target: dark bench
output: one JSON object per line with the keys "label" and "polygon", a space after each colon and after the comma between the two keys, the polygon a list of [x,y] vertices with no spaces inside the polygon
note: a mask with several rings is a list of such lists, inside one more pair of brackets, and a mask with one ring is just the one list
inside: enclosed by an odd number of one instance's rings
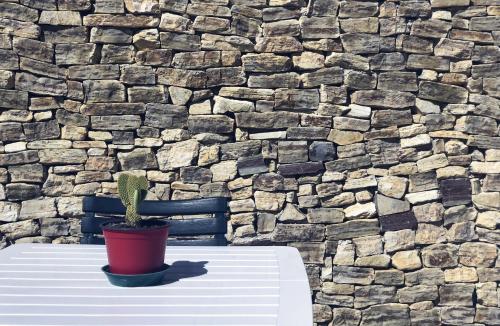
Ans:
{"label": "dark bench", "polygon": [[[144,216],[165,217],[180,215],[214,214],[212,218],[169,219],[169,236],[168,245],[181,246],[227,246],[225,235],[227,231],[227,222],[225,214],[228,210],[226,197],[209,198],[188,200],[156,201],[146,200],[141,203],[138,210],[139,214]],[[82,244],[104,244],[104,239],[96,235],[102,234],[100,224],[110,221],[123,221],[123,217],[116,217],[116,215],[124,215],[126,210],[120,199],[115,198],[91,196],[83,199],[83,209],[85,216],[81,221]],[[170,237],[178,237],[182,239],[170,239]]]}

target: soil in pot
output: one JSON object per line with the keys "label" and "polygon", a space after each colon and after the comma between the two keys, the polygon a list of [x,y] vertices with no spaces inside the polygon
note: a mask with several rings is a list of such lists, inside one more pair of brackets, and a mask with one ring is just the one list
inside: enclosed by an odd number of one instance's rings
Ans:
{"label": "soil in pot", "polygon": [[149,220],[147,221],[142,221],[138,227],[133,228],[123,223],[106,223],[102,225],[107,251],[110,271],[115,274],[124,274],[126,275],[150,273],[158,271],[162,268],[164,261],[166,242],[168,235],[168,222],[157,220]]}

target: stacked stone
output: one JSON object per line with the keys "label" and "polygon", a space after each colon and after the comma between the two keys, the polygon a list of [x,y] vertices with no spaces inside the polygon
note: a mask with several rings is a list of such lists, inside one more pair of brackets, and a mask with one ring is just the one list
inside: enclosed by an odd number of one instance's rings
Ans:
{"label": "stacked stone", "polygon": [[500,2],[496,0],[335,1],[331,0],[15,0],[0,2],[0,247],[21,242],[78,242],[82,196],[97,194],[116,195],[116,179],[123,170],[147,176],[150,183],[150,199],[173,200],[218,196],[230,197],[229,239],[236,245],[286,245],[298,248],[306,265],[313,296],[315,325],[500,325],[500,261],[498,257],[500,213]]}

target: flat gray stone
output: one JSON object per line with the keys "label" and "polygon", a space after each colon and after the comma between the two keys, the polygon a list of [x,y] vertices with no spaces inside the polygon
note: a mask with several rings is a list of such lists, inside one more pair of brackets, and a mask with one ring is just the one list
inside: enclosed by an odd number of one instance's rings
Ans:
{"label": "flat gray stone", "polygon": [[404,200],[400,200],[393,198],[388,197],[380,194],[377,194],[376,199],[377,211],[379,215],[387,215],[405,212],[410,210],[410,205],[408,201]]}
{"label": "flat gray stone", "polygon": [[370,90],[368,91],[357,91],[353,93],[352,98],[352,102],[356,104],[362,105],[379,107],[384,108],[403,108],[410,107],[415,105],[415,96],[410,93],[391,90],[390,91],[374,90]]}
{"label": "flat gray stone", "polygon": [[422,251],[422,260],[425,267],[441,267],[439,268],[448,267],[452,267],[457,266],[458,262],[458,246],[450,244],[437,244],[426,247]]}
{"label": "flat gray stone", "polygon": [[448,103],[466,103],[468,96],[468,91],[464,88],[457,86],[425,81],[419,84],[419,97],[425,99],[433,100]]}
{"label": "flat gray stone", "polygon": [[326,233],[328,238],[336,240],[349,239],[359,237],[379,234],[379,228],[378,221],[374,219],[368,219],[364,220],[362,219],[360,220],[356,220],[344,222],[345,223],[334,224],[327,226]]}
{"label": "flat gray stone", "polygon": [[409,310],[407,305],[394,303],[387,303],[389,304],[384,304],[372,306],[368,308],[364,311],[363,315],[360,326],[374,326],[378,325],[397,326],[409,326],[410,324]]}

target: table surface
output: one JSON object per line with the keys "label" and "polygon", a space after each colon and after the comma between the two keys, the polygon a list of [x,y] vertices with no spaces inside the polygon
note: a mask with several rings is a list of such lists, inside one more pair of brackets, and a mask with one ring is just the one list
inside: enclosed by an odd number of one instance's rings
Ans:
{"label": "table surface", "polygon": [[97,325],[192,326],[312,326],[312,308],[309,286],[303,263],[297,249],[288,247],[166,247],[166,262],[171,265],[162,285],[152,287],[122,288],[111,285],[99,268],[107,263],[105,247],[96,245],[17,244],[0,251],[0,326],[9,325],[93,326]]}

